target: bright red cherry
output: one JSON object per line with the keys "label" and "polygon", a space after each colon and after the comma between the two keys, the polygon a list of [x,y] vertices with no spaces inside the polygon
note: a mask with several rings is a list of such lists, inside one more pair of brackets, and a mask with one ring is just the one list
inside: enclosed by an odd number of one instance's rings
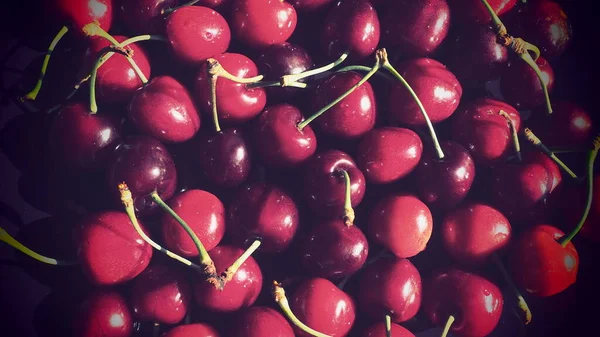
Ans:
{"label": "bright red cherry", "polygon": [[113,0],[80,0],[76,1],[70,0],[51,0],[42,2],[49,14],[55,16],[58,21],[62,24],[72,25],[74,32],[83,35],[82,29],[85,25],[97,21],[102,29],[109,31],[113,21]]}
{"label": "bright red cherry", "polygon": [[124,24],[131,32],[137,35],[140,34],[159,34],[164,33],[166,15],[161,14],[163,10],[177,6],[180,0],[119,0],[119,6],[120,22]]}
{"label": "bright red cherry", "polygon": [[[376,323],[365,330],[360,336],[363,337],[381,337],[385,336],[386,332],[386,327],[384,323]],[[415,335],[407,329],[396,323],[391,323],[391,336],[396,337],[415,337]]]}
{"label": "bright red cherry", "polygon": [[266,336],[275,337],[294,337],[294,331],[284,316],[277,311],[269,307],[261,306],[253,306],[243,310],[235,317],[227,336],[236,337],[262,337]]}
{"label": "bright red cherry", "polygon": [[[479,23],[483,24],[491,22],[491,18],[486,8],[480,0],[448,0],[452,15],[456,17],[452,19],[454,20],[462,25],[471,25],[474,23]],[[515,7],[517,0],[487,0],[487,1],[497,15],[502,15],[508,12]]]}
{"label": "bright red cherry", "polygon": [[[500,79],[500,90],[505,100],[512,105],[519,109],[528,109],[541,106],[545,103],[545,98],[542,86],[539,79],[536,74],[530,66],[518,57],[513,57],[504,70]],[[550,64],[545,58],[539,57],[536,62],[539,67],[542,74],[542,78],[547,87],[549,94],[554,87],[554,82],[555,76]]]}
{"label": "bright red cherry", "polygon": [[560,101],[556,100],[552,102],[553,113],[548,115],[545,107],[536,109],[527,121],[527,124],[543,142],[547,147],[554,148],[585,148],[591,143],[591,139],[594,135],[594,124],[590,114],[576,103],[568,101]]}
{"label": "bright red cherry", "polygon": [[75,326],[74,328],[76,336],[85,337],[128,337],[132,335],[133,327],[133,322],[130,311],[124,298],[118,292],[107,290],[97,290],[87,296],[81,304],[77,313],[78,317],[74,321]]}
{"label": "bright red cherry", "polygon": [[211,326],[207,324],[203,323],[195,323],[191,324],[180,325],[173,328],[163,335],[162,337],[220,337],[219,333]]}
{"label": "bright red cherry", "polygon": [[295,29],[297,22],[297,16],[296,11],[292,5],[284,0],[277,1],[265,0],[234,0],[232,6],[232,27],[237,38],[244,43],[252,47],[259,49],[263,49],[271,45],[284,42],[291,36]]}

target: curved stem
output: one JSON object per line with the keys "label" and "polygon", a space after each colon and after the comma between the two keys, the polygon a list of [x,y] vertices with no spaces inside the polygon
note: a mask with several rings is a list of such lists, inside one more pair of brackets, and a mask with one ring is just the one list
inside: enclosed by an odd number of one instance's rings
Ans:
{"label": "curved stem", "polygon": [[524,133],[526,137],[530,142],[547,156],[551,159],[574,179],[578,179],[577,175],[561,160],[543,144],[539,138],[528,128],[524,128]]}
{"label": "curved stem", "polygon": [[482,3],[486,8],[497,30],[498,35],[499,34],[506,34],[506,29],[504,25],[500,19],[497,14],[486,0],[481,0]]}
{"label": "curved stem", "polygon": [[[367,72],[371,71],[372,68],[366,66],[358,65],[350,65],[352,66],[347,66],[339,69],[335,71],[336,73],[341,72],[354,71]],[[387,80],[396,80],[395,78],[386,73],[381,72],[377,72],[374,76],[378,76]]]}
{"label": "curved stem", "polygon": [[529,308],[527,303],[515,284],[505,268],[497,253],[493,253],[492,258],[497,267],[500,271],[504,278],[506,282],[513,291],[517,295],[518,301],[518,305],[524,316],[525,324],[529,324],[532,319],[532,314]]}
{"label": "curved stem", "polygon": [[236,272],[249,257],[259,248],[261,244],[261,240],[255,240],[250,247],[223,272],[221,276],[224,284],[225,284],[231,280]]}
{"label": "curved stem", "polygon": [[217,60],[213,58],[209,58],[207,61],[208,69],[209,74],[212,75],[222,77],[237,83],[246,84],[255,83],[260,81],[263,79],[263,75],[259,75],[252,77],[248,78],[244,78],[235,76],[227,71]]}
{"label": "curved stem", "polygon": [[351,180],[349,175],[346,170],[341,170],[344,178],[345,189],[344,206],[344,221],[347,226],[352,226],[355,218],[355,213],[352,207],[351,198]]}
{"label": "curved stem", "polygon": [[388,314],[386,314],[385,319],[386,337],[392,337],[391,326],[391,316]]}
{"label": "curved stem", "polygon": [[449,332],[450,329],[455,320],[455,317],[451,315],[448,318],[443,330],[441,337],[446,337]]}
{"label": "curved stem", "polygon": [[290,307],[287,299],[285,295],[285,291],[280,283],[274,280],[273,285],[273,292],[274,298],[276,302],[282,310],[288,319],[297,327],[308,334],[312,336],[319,337],[331,337],[331,336],[321,333],[307,326],[303,323],[295,316]]}
{"label": "curved stem", "polygon": [[112,49],[107,48],[105,51],[100,54],[95,63],[90,76],[89,94],[90,106],[90,114],[96,114],[98,110],[97,102],[96,97],[96,89],[97,75],[99,67],[105,62],[109,53],[118,53],[126,57],[128,57],[123,50],[117,49],[114,51],[108,51]]}
{"label": "curved stem", "polygon": [[161,15],[169,14],[177,10],[177,9],[189,6],[191,6],[200,1],[198,0],[191,0],[191,1],[175,7],[164,9],[161,11]]}
{"label": "curved stem", "polygon": [[349,55],[349,51],[345,51],[338,59],[331,63],[308,71],[298,74],[291,74],[282,76],[280,80],[281,86],[289,86],[293,83],[301,80],[305,78],[319,74],[330,70],[334,68],[343,62]]}
{"label": "curved stem", "polygon": [[537,76],[541,84],[545,99],[548,114],[552,114],[553,111],[552,108],[547,85],[543,78],[540,68],[528,52],[519,53],[519,57],[529,65],[533,69]]}
{"label": "curved stem", "polygon": [[218,77],[217,75],[210,75],[210,85],[211,99],[211,103],[213,122],[215,129],[217,133],[221,132],[221,129],[219,121],[217,105],[217,98],[216,89]]}
{"label": "curved stem", "polygon": [[13,237],[0,226],[0,241],[4,242],[14,248],[26,255],[36,260],[47,264],[61,266],[69,266],[78,264],[77,262],[65,261],[59,260],[41,255],[28,248],[21,243]]}
{"label": "curved stem", "polygon": [[[280,87],[281,85],[280,81],[260,81],[262,82],[257,82],[246,84],[246,88],[249,89],[259,88],[270,87]],[[300,88],[304,89],[308,87],[307,83],[301,82],[294,82],[287,86],[291,87]]]}
{"label": "curved stem", "polygon": [[509,126],[510,131],[512,135],[512,141],[516,156],[517,156],[518,162],[522,160],[520,144],[518,134],[518,130],[516,129],[514,121],[512,119],[509,114],[502,110],[499,110],[499,115],[503,116],[506,120]]}

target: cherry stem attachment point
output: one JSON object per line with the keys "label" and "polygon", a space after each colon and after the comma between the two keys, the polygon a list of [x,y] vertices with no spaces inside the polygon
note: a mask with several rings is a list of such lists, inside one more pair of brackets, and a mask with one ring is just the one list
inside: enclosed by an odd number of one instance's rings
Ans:
{"label": "cherry stem attachment point", "polygon": [[391,326],[391,317],[388,313],[385,317],[385,323],[386,333],[386,337],[392,337]]}
{"label": "cherry stem attachment point", "polygon": [[334,68],[346,60],[349,55],[349,51],[345,51],[337,60],[329,64],[313,69],[297,74],[291,74],[282,76],[280,80],[280,85],[284,87],[286,86],[290,86],[294,83],[299,81],[305,78],[319,74],[330,70]]}
{"label": "cherry stem attachment point", "polygon": [[441,336],[442,337],[446,337],[449,332],[450,329],[455,320],[455,317],[452,315],[450,315],[447,320],[442,333]]}
{"label": "cherry stem attachment point", "polygon": [[530,323],[532,319],[532,314],[529,308],[527,303],[508,273],[501,260],[497,253],[493,253],[492,258],[497,267],[500,271],[502,275],[506,282],[513,291],[517,296],[518,300],[518,305],[523,317],[526,325]]}
{"label": "cherry stem attachment point", "polygon": [[352,226],[355,219],[355,213],[352,207],[351,194],[351,188],[352,186],[350,176],[346,170],[342,170],[344,181],[345,188],[344,205],[344,214],[343,219],[346,226]]}
{"label": "cherry stem attachment point", "polygon": [[500,109],[499,114],[499,115],[503,116],[506,120],[509,126],[512,137],[513,147],[514,147],[515,155],[517,156],[518,162],[522,160],[520,144],[518,134],[518,130],[517,130],[514,122],[508,113]]}
{"label": "cherry stem attachment point", "polygon": [[233,277],[238,270],[255,251],[259,248],[261,244],[261,240],[255,240],[248,249],[221,274],[223,285],[232,280]]}
{"label": "cherry stem attachment point", "polygon": [[498,35],[505,35],[507,34],[507,30],[505,26],[500,19],[497,14],[490,5],[487,0],[481,0],[482,4],[484,5],[490,16],[492,21],[494,24]]}
{"label": "cherry stem attachment point", "polygon": [[213,58],[209,58],[207,61],[207,68],[210,75],[222,77],[235,82],[243,84],[249,84],[258,82],[263,79],[263,75],[260,75],[248,78],[244,78],[235,76],[227,71],[220,63],[220,62]]}
{"label": "cherry stem attachment point", "polygon": [[0,226],[0,241],[4,242],[22,253],[40,262],[47,264],[59,266],[70,266],[78,264],[78,262],[64,261],[51,258],[41,255],[28,248],[21,243],[13,237],[5,230]]}
{"label": "cherry stem attachment point", "polygon": [[525,128],[524,133],[529,142],[531,143],[551,159],[558,165],[574,179],[578,179],[578,177],[570,168],[542,143],[542,141],[532,132],[530,128]]}

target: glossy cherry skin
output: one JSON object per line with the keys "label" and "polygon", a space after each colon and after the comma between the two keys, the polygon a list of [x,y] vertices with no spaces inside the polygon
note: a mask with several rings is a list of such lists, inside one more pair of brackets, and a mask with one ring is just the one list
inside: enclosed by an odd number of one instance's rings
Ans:
{"label": "glossy cherry skin", "polygon": [[309,208],[321,215],[329,217],[344,216],[345,184],[342,171],[346,171],[350,178],[351,201],[352,207],[356,207],[362,200],[364,196],[366,188],[365,178],[362,172],[357,168],[355,163],[349,155],[339,150],[328,150],[315,154],[306,164],[303,176],[303,193],[306,204]]}
{"label": "glossy cherry skin", "polygon": [[191,289],[185,274],[179,270],[162,264],[156,264],[150,266],[135,279],[132,286],[131,305],[134,317],[143,321],[149,321],[161,324],[178,324],[186,315],[191,297]]}
{"label": "glossy cherry skin", "polygon": [[[356,316],[356,310],[354,301],[349,295],[338,288],[331,281],[321,278],[311,278],[300,283],[292,295],[288,295],[291,309],[300,321],[313,329],[329,336],[342,337],[347,335],[354,323]],[[296,336],[305,337],[311,336],[295,327]]]}
{"label": "glossy cherry skin", "polygon": [[[225,233],[225,209],[223,204],[216,196],[209,192],[197,189],[190,189],[174,196],[169,200],[168,204],[188,225],[197,236],[208,252],[219,244]],[[189,235],[181,225],[170,215],[166,213],[162,216],[161,226],[163,239],[166,247],[177,254],[189,257],[199,256],[199,252]]]}
{"label": "glossy cherry skin", "polygon": [[534,111],[527,122],[528,126],[543,142],[548,147],[553,148],[587,148],[591,142],[591,137],[594,136],[594,126],[593,121],[589,113],[576,103],[568,101],[560,101],[556,100],[552,102],[553,113],[549,116],[544,106],[539,108]]}
{"label": "glossy cherry skin", "polygon": [[[452,115],[458,106],[462,95],[462,87],[456,78],[442,63],[430,58],[420,58],[407,61],[395,68],[407,81],[421,101],[432,123],[439,123]],[[392,123],[399,123],[414,126],[426,126],[425,120],[417,104],[408,91],[400,82],[396,82],[391,86],[388,98],[389,110],[389,118]]]}
{"label": "glossy cherry skin", "polygon": [[405,128],[389,127],[382,127],[367,132],[363,137],[357,148],[356,161],[357,165],[364,174],[369,183],[380,184],[386,184],[391,183],[405,177],[416,168],[421,158],[423,150],[423,144],[420,138],[414,131]]}
{"label": "glossy cherry skin", "polygon": [[118,8],[122,23],[126,26],[128,30],[137,35],[140,34],[159,34],[164,33],[166,15],[160,14],[163,10],[177,6],[180,0],[120,0]]}
{"label": "glossy cherry skin", "polygon": [[191,96],[187,89],[173,77],[167,76],[160,76],[154,78],[142,88],[136,92],[128,106],[128,118],[135,125],[137,129],[165,143],[177,143],[189,140],[197,133],[201,125],[201,121]]}
{"label": "glossy cherry skin", "polygon": [[448,268],[435,272],[426,285],[423,302],[423,308],[426,315],[435,325],[443,326],[450,315],[455,316],[455,321],[450,328],[452,334],[458,336],[483,337],[489,335],[495,328],[499,322],[504,304],[502,293],[496,285],[481,276],[454,268]]}
{"label": "glossy cherry skin", "polygon": [[56,18],[60,24],[66,24],[71,25],[72,30],[77,34],[84,36],[82,29],[85,25],[97,21],[102,29],[109,31],[113,21],[113,0],[84,0],[80,1],[66,0],[51,0],[42,2],[48,12]]}
{"label": "glossy cherry skin", "polygon": [[[474,23],[478,23],[483,24],[491,22],[491,17],[483,4],[478,0],[448,0],[448,3],[451,9],[452,15],[456,17],[452,20],[456,20],[457,24],[466,25],[471,25]],[[502,15],[508,12],[514,8],[518,0],[487,0],[487,1],[497,15]]]}
{"label": "glossy cherry skin", "polygon": [[464,148],[468,149],[476,163],[484,165],[491,165],[502,161],[515,153],[511,129],[506,118],[498,113],[502,111],[506,112],[518,133],[521,129],[521,118],[519,112],[512,106],[502,101],[486,97],[481,97],[461,104],[453,116],[451,126],[451,135],[453,140],[461,144]]}
{"label": "glossy cherry skin", "polygon": [[358,307],[373,319],[380,319],[386,315],[390,315],[393,322],[400,323],[412,319],[417,313],[421,305],[421,299],[422,287],[420,274],[416,267],[407,259],[398,259],[394,257],[384,257],[366,266],[361,275],[359,281],[359,291],[357,295]]}
{"label": "glossy cherry skin", "polygon": [[274,309],[269,307],[261,306],[254,306],[241,311],[235,318],[228,335],[232,337],[262,337],[266,336],[277,337],[294,337],[294,331],[284,316]]}
{"label": "glossy cherry skin", "polygon": [[128,337],[132,335],[133,327],[133,321],[131,313],[123,296],[114,291],[108,290],[97,290],[87,296],[81,304],[77,313],[77,317],[74,321],[75,336],[88,337]]}
{"label": "glossy cherry skin", "polygon": [[103,165],[104,160],[108,157],[116,145],[121,136],[121,129],[116,118],[107,114],[90,114],[86,106],[83,103],[76,102],[65,105],[55,117],[50,130],[50,140],[53,152],[62,163],[66,164],[67,167],[78,169],[87,168],[95,168]]}
{"label": "glossy cherry skin", "polygon": [[[266,105],[266,93],[264,88],[247,89],[245,84],[240,84],[224,78],[219,78],[216,85],[217,103],[217,108],[219,117],[222,122],[241,123],[245,122],[257,116]],[[253,77],[258,75],[258,70],[253,61],[244,55],[233,53],[224,53],[214,57],[228,72],[235,76],[243,78]],[[195,90],[199,105],[206,114],[212,117],[212,109],[210,89],[210,78],[207,71],[207,66],[205,63],[198,73],[195,82]]]}
{"label": "glossy cherry skin", "polygon": [[[365,82],[353,92],[316,119],[315,122],[324,133],[338,138],[347,139],[360,137],[373,128],[375,124],[377,112],[376,102],[374,92],[370,83]],[[319,83],[311,100],[313,110],[315,112],[329,104],[359,82],[363,76],[353,71],[332,74]]]}
{"label": "glossy cherry skin", "polygon": [[427,148],[424,153],[421,161],[415,172],[416,187],[418,196],[431,208],[447,210],[452,208],[465,198],[470,190],[475,178],[476,171],[474,162],[468,151],[461,145],[453,141],[441,141],[441,146],[445,155],[444,159],[440,160],[431,148]]}
{"label": "glossy cherry skin", "polygon": [[87,215],[76,228],[75,236],[78,247],[78,254],[84,271],[92,283],[99,285],[111,285],[125,282],[131,280],[141,273],[148,265],[153,253],[152,247],[142,239],[131,224],[128,216],[124,212],[108,211]]}
{"label": "glossy cherry skin", "polygon": [[156,209],[157,205],[149,195],[156,190],[161,199],[167,200],[174,194],[177,183],[177,174],[174,162],[170,154],[164,145],[155,139],[147,136],[130,136],[122,141],[117,147],[107,169],[107,178],[109,190],[113,192],[118,203],[122,207],[117,186],[123,182],[127,184],[132,194],[135,208],[139,215],[147,215]]}
{"label": "glossy cherry skin", "polygon": [[552,225],[543,224],[534,226],[517,238],[515,245],[511,248],[511,257],[510,261],[513,279],[521,288],[534,295],[542,297],[551,296],[563,291],[576,282],[579,263],[579,257],[574,245],[571,241],[564,247],[557,241],[566,234]]}
{"label": "glossy cherry skin", "polygon": [[369,219],[368,229],[370,238],[374,241],[383,246],[399,258],[408,258],[416,255],[425,249],[433,231],[433,220],[432,215],[428,207],[420,200],[416,196],[408,194],[397,194],[385,197],[376,204],[372,210]]}
{"label": "glossy cherry skin", "polygon": [[356,61],[361,60],[374,53],[379,42],[381,33],[379,19],[376,11],[369,1],[365,0],[338,0],[329,11],[325,19],[325,24],[321,36],[321,46],[327,56],[332,60],[336,59],[345,52],[349,51],[349,58]]}
{"label": "glossy cherry skin", "polygon": [[229,128],[217,133],[207,133],[200,136],[197,147],[197,159],[201,169],[207,179],[217,186],[228,188],[236,187],[242,184],[248,178],[252,163],[251,155],[249,151],[249,145],[241,129],[233,128]]}
{"label": "glossy cherry skin", "polygon": [[263,49],[271,45],[284,42],[291,36],[295,29],[297,22],[297,16],[296,11],[292,5],[285,1],[259,0],[234,0],[233,5],[231,22],[233,31],[237,39],[250,46],[257,49]]}
{"label": "glossy cherry skin", "polygon": [[[519,58],[513,57],[509,62],[500,79],[500,91],[507,102],[519,109],[529,109],[544,105],[545,101],[544,95],[541,84],[537,76],[530,66]],[[550,63],[540,56],[536,62],[540,69],[544,82],[548,88],[548,92],[551,94],[554,84],[555,75]]]}
{"label": "glossy cherry skin", "polygon": [[180,325],[173,328],[163,335],[162,337],[220,337],[219,333],[211,326],[207,324],[203,323],[195,323],[191,324]]}
{"label": "glossy cherry skin", "polygon": [[222,54],[228,49],[231,38],[231,32],[227,22],[223,16],[214,10],[210,8],[202,6],[187,6],[178,9],[167,17],[166,22],[166,36],[175,55],[182,61],[192,65],[198,65],[210,58]]}
{"label": "glossy cherry skin", "polygon": [[421,57],[431,55],[440,45],[447,36],[450,24],[450,10],[446,0],[436,0],[418,1],[403,0],[396,1],[386,7],[381,19],[382,43],[389,48],[398,48],[399,53],[404,57]]}
{"label": "glossy cherry skin", "polygon": [[[313,67],[313,63],[312,59],[306,50],[299,45],[285,42],[277,44],[274,44],[265,49],[255,62],[261,74],[264,76],[264,80],[280,80],[281,76],[292,74],[298,74],[307,71]],[[267,87],[267,92],[270,100],[283,101],[290,98],[301,91],[302,89],[291,87]]]}
{"label": "glossy cherry skin", "polygon": [[[363,337],[380,337],[385,336],[386,332],[386,328],[385,323],[379,322],[381,323],[376,323],[365,330],[360,336]],[[407,329],[400,325],[395,323],[391,323],[391,335],[394,337],[415,337],[415,335]]]}
{"label": "glossy cherry skin", "polygon": [[266,108],[254,121],[252,127],[252,137],[255,144],[254,148],[262,161],[267,165],[277,167],[294,167],[302,164],[315,153],[317,146],[317,139],[312,128],[309,124],[301,130],[298,128],[298,124],[304,121],[304,117],[299,109],[295,106],[288,104],[277,104]]}
{"label": "glossy cherry skin", "polygon": [[354,225],[347,226],[343,220],[337,218],[324,221],[315,225],[306,235],[302,240],[299,249],[300,258],[302,266],[313,275],[333,280],[338,280],[357,272],[365,263],[368,255],[369,245],[365,236],[361,229]]}
{"label": "glossy cherry skin", "polygon": [[227,210],[227,227],[230,234],[241,244],[257,239],[261,241],[260,250],[272,253],[282,252],[288,248],[295,236],[299,223],[299,212],[293,199],[285,191],[274,185],[261,182],[256,182],[241,188],[234,197]]}
{"label": "glossy cherry skin", "polygon": [[[200,307],[215,312],[233,312],[241,309],[250,307],[255,303],[262,288],[263,278],[261,270],[258,264],[251,255],[241,266],[233,276],[232,280],[225,284],[223,290],[220,290],[211,284],[202,279],[197,280],[194,286],[194,293],[196,302]],[[223,273],[237,258],[243,254],[244,250],[234,246],[224,245],[216,247],[209,252],[215,264],[218,274]]]}

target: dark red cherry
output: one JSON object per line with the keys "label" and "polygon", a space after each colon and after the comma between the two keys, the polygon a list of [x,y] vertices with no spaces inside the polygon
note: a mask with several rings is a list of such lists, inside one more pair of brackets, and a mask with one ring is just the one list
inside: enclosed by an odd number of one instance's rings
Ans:
{"label": "dark red cherry", "polygon": [[284,42],[291,36],[295,29],[297,22],[297,15],[293,6],[289,3],[283,0],[278,1],[264,0],[233,0],[232,16],[231,20],[232,28],[238,40],[256,49],[263,49],[271,45]]}
{"label": "dark red cherry", "polygon": [[162,337],[218,337],[220,336],[216,329],[209,325],[204,323],[193,323],[191,324],[186,324],[177,326],[173,328],[163,335]]}
{"label": "dark red cherry", "polygon": [[[360,336],[363,337],[380,337],[385,336],[386,332],[386,328],[385,323],[381,322],[382,323],[376,323],[365,330]],[[391,335],[394,337],[415,337],[415,335],[407,329],[400,325],[395,323],[391,323]]]}
{"label": "dark red cherry", "polygon": [[306,12],[312,12],[321,10],[327,7],[334,0],[291,0],[289,1],[297,11]]}
{"label": "dark red cherry", "polygon": [[325,19],[325,24],[321,36],[321,45],[327,56],[331,59],[336,59],[345,52],[349,52],[350,58],[354,60],[361,60],[374,53],[380,39],[380,22],[376,11],[369,1],[365,0],[338,0],[329,11]]}
{"label": "dark red cherry", "polygon": [[535,110],[527,121],[527,124],[535,134],[547,147],[554,148],[586,148],[591,142],[591,137],[594,136],[594,126],[590,113],[574,102],[566,101],[552,101],[553,113],[549,116],[544,106]]}
{"label": "dark red cherry", "polygon": [[191,65],[199,65],[210,57],[214,57],[223,53],[228,49],[231,38],[231,33],[227,22],[223,16],[214,10],[210,8],[202,6],[187,6],[178,9],[167,17],[166,22],[166,32],[167,38],[174,53],[180,60]]}
{"label": "dark red cherry", "polygon": [[[340,138],[348,139],[360,137],[373,128],[376,120],[377,110],[375,97],[373,89],[369,82],[365,82],[341,101],[332,107],[314,121],[325,134]],[[315,112],[329,104],[359,82],[364,77],[356,72],[350,71],[332,74],[319,83],[311,100],[313,110]]]}
{"label": "dark red cherry", "polygon": [[386,6],[381,18],[382,42],[389,49],[396,48],[401,55],[406,58],[428,56],[432,54],[447,36],[450,24],[450,10],[446,0],[433,0],[421,1],[402,0],[396,1]]}
{"label": "dark red cherry", "polygon": [[113,0],[82,0],[78,1],[68,0],[50,0],[42,2],[46,9],[48,14],[55,17],[60,24],[70,25],[74,32],[83,36],[82,28],[89,23],[98,22],[101,28],[107,31],[110,30],[113,20]]}
{"label": "dark red cherry", "polygon": [[109,290],[97,290],[87,296],[81,304],[77,313],[77,317],[74,321],[75,336],[86,337],[128,337],[132,335],[133,327],[133,322],[131,313],[124,298],[119,293]]}
{"label": "dark red cherry", "polygon": [[[500,80],[500,90],[505,100],[518,109],[529,109],[541,106],[545,103],[545,98],[542,87],[538,77],[529,65],[519,58],[515,57],[509,61],[507,66],[502,73]],[[550,94],[554,86],[554,82],[555,76],[550,64],[545,58],[539,57],[536,63],[539,67],[545,84]]]}
{"label": "dark red cherry", "polygon": [[294,331],[284,316],[274,309],[263,306],[254,306],[241,311],[235,318],[231,325],[228,336],[235,337],[262,337],[266,336],[277,337],[294,337]]}
{"label": "dark red cherry", "polygon": [[[290,297],[289,295],[290,308],[300,321],[313,329],[329,336],[346,336],[352,327],[356,317],[356,310],[354,301],[348,294],[341,290],[329,280],[321,278],[312,278],[301,282]],[[295,327],[296,335],[302,337],[307,337],[312,336],[304,332]]]}
{"label": "dark red cherry", "polygon": [[[447,0],[453,16],[453,21],[461,25],[471,25],[475,23],[479,23],[482,24],[491,22],[491,18],[486,8],[480,0]],[[502,15],[508,12],[514,8],[518,0],[487,0],[487,1],[497,15]]]}
{"label": "dark red cherry", "polygon": [[[188,225],[197,236],[208,252],[219,244],[225,233],[225,209],[223,204],[216,196],[209,192],[196,189],[191,189],[178,194],[174,196],[169,200],[168,204]],[[191,257],[198,256],[199,252],[186,230],[170,215],[165,213],[162,218],[161,225],[163,239],[167,248],[180,255]]]}
{"label": "dark red cherry", "polygon": [[[462,87],[454,75],[441,63],[431,58],[418,58],[401,63],[396,69],[407,81],[421,101],[432,123],[439,123],[452,115],[458,106],[462,95]],[[392,123],[399,123],[414,126],[425,126],[425,120],[417,104],[408,91],[401,83],[395,82],[391,87],[388,100],[389,108],[389,118]]]}
{"label": "dark red cherry", "polygon": [[169,76],[160,76],[154,78],[147,84],[135,93],[128,107],[128,118],[135,125],[137,129],[165,143],[175,143],[187,141],[193,137],[201,126],[201,120],[188,90],[174,78]]}
{"label": "dark red cherry", "polygon": [[[239,123],[245,122],[257,116],[266,105],[266,94],[264,88],[247,89],[245,84],[240,84],[224,78],[218,78],[216,87],[217,103],[217,109],[220,120],[224,122]],[[258,70],[253,61],[244,55],[233,53],[224,53],[214,57],[222,66],[226,70],[233,75],[238,77],[245,78],[253,77],[258,75]],[[195,82],[195,92],[200,106],[206,114],[212,116],[212,110],[210,84],[210,79],[207,70],[207,66],[205,63],[198,73]]]}
{"label": "dark red cherry", "polygon": [[155,264],[146,268],[133,282],[132,289],[131,305],[134,317],[139,320],[152,322],[162,324],[177,324],[184,318],[188,311],[188,307],[191,296],[191,289],[185,274],[175,268],[160,264]]}
{"label": "dark red cherry", "polygon": [[120,22],[126,26],[128,30],[135,34],[160,34],[164,33],[165,26],[165,22],[167,15],[161,13],[163,10],[174,7],[181,1],[178,0],[119,0],[119,12],[121,20]]}
{"label": "dark red cherry", "polygon": [[122,141],[117,147],[107,169],[107,178],[109,191],[114,191],[115,199],[121,205],[117,186],[123,182],[127,184],[132,194],[136,211],[143,215],[147,215],[158,207],[151,198],[150,193],[157,191],[162,200],[167,200],[174,194],[177,183],[177,173],[172,157],[164,145],[155,139],[147,136],[130,136]]}
{"label": "dark red cherry", "polygon": [[423,144],[420,138],[414,131],[405,128],[389,127],[374,129],[365,134],[357,148],[356,161],[357,165],[364,174],[368,182],[378,184],[387,184],[398,180],[405,177],[414,170],[420,161],[423,149]]}
{"label": "dark red cherry", "polygon": [[298,128],[298,124],[304,121],[304,117],[298,108],[289,104],[278,104],[266,108],[254,121],[252,127],[252,132],[253,140],[255,144],[254,148],[264,163],[270,166],[281,167],[293,167],[302,164],[315,153],[317,146],[317,142],[315,134],[309,124],[301,130]]}

